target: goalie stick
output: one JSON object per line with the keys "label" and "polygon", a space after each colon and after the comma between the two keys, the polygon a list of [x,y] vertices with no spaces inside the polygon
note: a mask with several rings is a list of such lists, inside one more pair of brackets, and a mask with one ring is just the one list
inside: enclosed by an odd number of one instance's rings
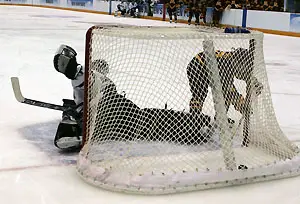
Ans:
{"label": "goalie stick", "polygon": [[37,100],[30,99],[23,97],[20,87],[19,78],[17,77],[11,77],[11,82],[15,97],[18,102],[39,107],[51,109],[60,111],[64,111],[68,108],[60,105],[54,104],[53,104],[41,101],[37,101]]}

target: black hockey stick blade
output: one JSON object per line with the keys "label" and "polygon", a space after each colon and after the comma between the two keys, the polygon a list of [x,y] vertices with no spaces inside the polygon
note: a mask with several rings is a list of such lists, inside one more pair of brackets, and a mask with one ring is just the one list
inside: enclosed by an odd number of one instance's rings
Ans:
{"label": "black hockey stick blade", "polygon": [[21,103],[22,103],[39,107],[51,109],[55,110],[64,111],[66,110],[66,107],[59,105],[49,103],[26,98],[23,96],[20,87],[19,78],[17,77],[11,77],[11,80],[12,86],[16,100]]}

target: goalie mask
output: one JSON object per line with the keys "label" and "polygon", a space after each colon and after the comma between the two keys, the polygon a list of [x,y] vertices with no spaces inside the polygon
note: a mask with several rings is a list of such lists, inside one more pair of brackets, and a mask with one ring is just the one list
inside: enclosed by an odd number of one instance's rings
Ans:
{"label": "goalie mask", "polygon": [[77,65],[78,67],[78,64],[76,60],[76,56],[77,54],[75,50],[69,46],[65,45],[60,45],[60,46],[56,52],[53,61],[55,69],[59,72],[62,73],[68,78],[72,80],[75,79],[78,72]]}

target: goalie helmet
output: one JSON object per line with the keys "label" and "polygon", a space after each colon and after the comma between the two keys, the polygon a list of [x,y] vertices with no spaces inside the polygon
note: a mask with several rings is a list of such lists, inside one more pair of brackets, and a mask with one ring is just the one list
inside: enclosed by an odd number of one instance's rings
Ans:
{"label": "goalie helmet", "polygon": [[75,79],[77,74],[78,74],[78,70],[77,68],[78,64],[76,60],[76,58],[77,54],[75,50],[69,46],[62,44],[57,50],[55,54],[53,62],[54,64],[55,69],[59,72],[62,73],[68,78],[72,80]]}

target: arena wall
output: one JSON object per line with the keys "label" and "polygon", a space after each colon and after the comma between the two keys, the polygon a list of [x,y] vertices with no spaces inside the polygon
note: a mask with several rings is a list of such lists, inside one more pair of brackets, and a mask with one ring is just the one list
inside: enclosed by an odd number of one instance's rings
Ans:
{"label": "arena wall", "polygon": [[[239,26],[245,25],[249,28],[258,30],[267,33],[300,37],[300,14],[282,12],[260,11],[249,10],[249,11],[238,9],[231,9],[223,12],[221,23],[222,25]],[[32,6],[39,7],[51,8],[69,10],[105,14],[113,14],[116,9],[117,5],[120,1],[87,0],[0,0],[0,5]],[[141,12],[141,17],[144,18],[158,20],[164,20],[163,15],[164,13],[162,4],[155,4],[153,11],[153,16],[147,16],[146,12]],[[183,6],[179,11],[179,22],[186,24],[188,17]],[[208,21],[210,21],[211,15],[211,8],[208,8],[207,17]],[[168,16],[166,16],[165,20],[168,20]],[[147,9],[147,5],[145,5],[145,10]]]}

